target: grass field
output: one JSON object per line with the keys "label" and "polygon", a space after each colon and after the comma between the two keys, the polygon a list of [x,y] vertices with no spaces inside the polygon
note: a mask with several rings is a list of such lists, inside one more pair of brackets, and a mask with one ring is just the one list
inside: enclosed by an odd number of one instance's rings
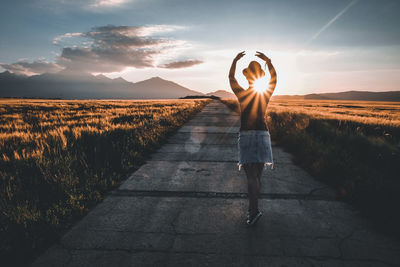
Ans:
{"label": "grass field", "polygon": [[203,107],[210,100],[201,100],[103,101],[97,100],[89,101],[37,100],[3,99],[0,103],[0,220],[0,245],[2,262],[9,261],[24,263],[53,241],[76,220],[86,214],[89,208],[101,201],[104,193],[119,184],[121,180],[143,163],[150,152],[160,146],[169,135]]}
{"label": "grass field", "polygon": [[[312,100],[272,100],[268,106],[266,119],[271,135],[271,139],[286,150],[293,154],[296,162],[316,178],[336,188],[339,197],[352,203],[358,207],[364,215],[370,218],[380,230],[400,237],[400,213],[398,207],[400,200],[400,102],[348,101]],[[238,111],[238,102],[234,100],[222,99],[224,103],[234,110]]]}

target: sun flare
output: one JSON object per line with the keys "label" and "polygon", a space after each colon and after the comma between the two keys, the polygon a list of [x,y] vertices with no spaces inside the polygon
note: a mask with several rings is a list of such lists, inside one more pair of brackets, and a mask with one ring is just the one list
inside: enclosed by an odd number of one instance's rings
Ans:
{"label": "sun flare", "polygon": [[265,77],[258,79],[255,81],[253,86],[255,91],[259,93],[265,92],[266,91],[268,87],[268,83],[265,78]]}

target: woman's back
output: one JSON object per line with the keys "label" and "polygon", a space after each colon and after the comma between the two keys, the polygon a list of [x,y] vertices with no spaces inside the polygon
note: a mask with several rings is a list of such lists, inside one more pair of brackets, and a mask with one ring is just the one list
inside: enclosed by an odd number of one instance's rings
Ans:
{"label": "woman's back", "polygon": [[241,123],[240,130],[268,130],[267,125],[265,119],[266,111],[269,100],[263,94],[259,93],[252,89],[248,89],[240,92],[236,95],[239,101],[241,114],[240,113]]}

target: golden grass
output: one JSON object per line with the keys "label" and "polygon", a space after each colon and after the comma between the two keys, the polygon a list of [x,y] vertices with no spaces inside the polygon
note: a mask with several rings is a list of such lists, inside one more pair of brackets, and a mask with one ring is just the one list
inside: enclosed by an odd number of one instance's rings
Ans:
{"label": "golden grass", "polygon": [[[83,133],[94,133],[101,134],[105,132],[111,132],[119,129],[128,130],[142,127],[150,120],[154,123],[183,110],[193,107],[203,100],[90,100],[44,100],[12,99],[0,99],[0,113],[1,117],[0,124],[0,158],[7,160],[16,160],[34,157],[40,157],[47,146],[47,138],[59,139],[62,143],[64,148],[68,147],[68,142],[74,142],[66,137],[71,133],[75,140],[80,138]],[[12,152],[4,148],[12,143],[18,144]]]}
{"label": "golden grass", "polygon": [[398,127],[400,126],[400,102],[360,101],[336,100],[271,100],[268,106],[268,112],[282,112],[301,113],[309,115],[315,118],[325,119],[344,120],[367,124],[375,124]]}

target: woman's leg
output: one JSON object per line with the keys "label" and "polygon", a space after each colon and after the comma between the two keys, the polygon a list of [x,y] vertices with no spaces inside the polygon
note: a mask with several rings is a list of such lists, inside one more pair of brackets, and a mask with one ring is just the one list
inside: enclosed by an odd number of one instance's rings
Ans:
{"label": "woman's leg", "polygon": [[258,178],[259,172],[259,163],[248,163],[243,165],[247,178],[248,186],[249,208],[250,214],[253,215],[257,212],[258,208],[258,198],[260,187],[260,179]]}
{"label": "woman's leg", "polygon": [[261,190],[261,178],[264,167],[264,163],[256,163],[257,175],[259,186],[259,190]]}

